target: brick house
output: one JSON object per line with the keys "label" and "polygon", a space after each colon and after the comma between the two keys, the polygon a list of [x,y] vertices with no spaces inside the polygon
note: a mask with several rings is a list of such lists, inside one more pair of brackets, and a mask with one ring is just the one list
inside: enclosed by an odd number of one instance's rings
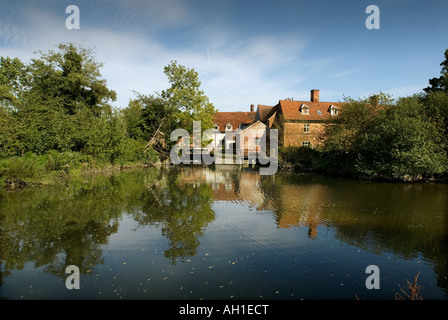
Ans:
{"label": "brick house", "polygon": [[[323,122],[330,117],[337,116],[340,111],[340,103],[334,102],[322,102],[319,98],[319,90],[314,89],[310,91],[310,101],[296,101],[289,99],[281,100],[274,106],[262,105],[258,104],[256,112],[252,104],[249,112],[216,112],[214,119],[214,130],[213,145],[216,149],[221,148],[225,144],[226,148],[234,148],[236,144],[236,138],[225,141],[226,132],[235,132],[236,135],[243,134],[245,129],[252,128],[259,132],[261,128],[266,133],[266,129],[278,129],[279,146],[313,147],[319,143],[319,136],[323,131]],[[260,138],[260,134],[256,134],[252,137],[245,136],[246,142],[239,145],[243,147],[247,155],[247,150],[252,148],[257,145]]]}
{"label": "brick house", "polygon": [[324,131],[323,122],[330,117],[337,116],[340,111],[340,104],[336,102],[321,102],[319,99],[319,90],[311,90],[310,101],[295,101],[290,99],[280,100],[261,120],[271,128],[279,130],[279,145],[284,147],[293,146],[299,147],[301,146],[312,147],[319,144],[319,135]]}

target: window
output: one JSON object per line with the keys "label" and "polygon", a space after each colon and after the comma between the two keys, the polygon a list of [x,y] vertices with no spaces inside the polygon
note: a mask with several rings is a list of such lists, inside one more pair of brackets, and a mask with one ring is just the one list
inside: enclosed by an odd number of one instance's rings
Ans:
{"label": "window", "polygon": [[319,110],[317,110],[318,115],[321,116],[322,116],[322,112]]}
{"label": "window", "polygon": [[257,146],[261,146],[261,137],[256,137],[254,141],[256,147]]}
{"label": "window", "polygon": [[311,147],[311,145],[310,141],[304,141],[303,143],[302,141],[302,146],[305,147]]}
{"label": "window", "polygon": [[232,126],[229,122],[226,126],[226,130],[232,130]]}
{"label": "window", "polygon": [[330,114],[333,116],[338,115],[338,108],[333,105],[331,105],[330,108]]}
{"label": "window", "polygon": [[214,126],[214,130],[218,131],[219,129],[219,127],[216,123]]}
{"label": "window", "polygon": [[309,107],[307,105],[303,104],[302,104],[299,111],[300,111],[302,115],[309,115]]}
{"label": "window", "polygon": [[304,123],[303,128],[304,133],[310,133],[310,124],[305,124]]}

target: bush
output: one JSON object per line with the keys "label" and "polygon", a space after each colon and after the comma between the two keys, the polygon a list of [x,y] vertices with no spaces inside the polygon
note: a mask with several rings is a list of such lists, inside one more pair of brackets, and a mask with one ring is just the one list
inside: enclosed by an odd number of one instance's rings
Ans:
{"label": "bush", "polygon": [[309,147],[283,147],[279,148],[279,159],[280,165],[284,168],[291,168],[295,170],[304,170],[308,171],[315,168],[319,157],[319,151],[316,150]]}
{"label": "bush", "polygon": [[26,182],[35,177],[40,175],[44,170],[37,160],[38,156],[34,154],[28,153],[23,157],[13,157],[6,159],[0,161],[0,178],[5,182],[11,183],[20,182]]}
{"label": "bush", "polygon": [[154,163],[158,161],[158,156],[157,152],[153,149],[149,147],[145,152],[145,147],[147,143],[146,141],[133,139],[128,137],[123,144],[123,149],[120,155],[115,159],[115,163],[121,165],[140,163],[147,164],[145,165]]}
{"label": "bush", "polygon": [[334,119],[326,131],[327,139],[323,150],[321,166],[324,171],[333,173],[335,168],[339,174],[347,174],[362,178],[377,178],[397,180],[417,180],[445,172],[448,167],[448,160],[446,152],[446,142],[439,124],[425,117],[425,107],[417,96],[401,98],[395,102],[386,95],[380,95],[380,105],[373,105],[367,100],[346,100],[342,114]]}

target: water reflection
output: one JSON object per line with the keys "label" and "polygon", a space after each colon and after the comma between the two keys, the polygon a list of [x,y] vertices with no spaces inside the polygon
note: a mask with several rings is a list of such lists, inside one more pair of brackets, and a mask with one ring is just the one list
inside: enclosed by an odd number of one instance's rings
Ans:
{"label": "water reflection", "polygon": [[184,259],[189,256],[194,256],[200,243],[198,238],[202,236],[202,231],[210,222],[214,220],[214,213],[211,207],[213,198],[210,186],[204,182],[191,184],[182,182],[180,171],[174,169],[167,172],[162,170],[156,179],[146,182],[146,189],[141,194],[139,198],[142,202],[142,207],[132,212],[134,218],[140,225],[161,225],[162,234],[169,240],[169,249],[165,251],[165,255],[174,265],[178,258]]}
{"label": "water reflection", "polygon": [[[50,187],[35,187],[12,191],[0,190],[0,288],[14,270],[22,270],[28,263],[44,268],[44,272],[64,279],[66,266],[74,264],[80,268],[81,274],[91,274],[95,266],[103,264],[106,254],[103,250],[113,234],[119,233],[119,227],[124,215],[128,215],[141,226],[156,228],[167,241],[169,246],[164,250],[164,257],[173,267],[197,254],[207,229],[217,219],[214,204],[220,204],[232,211],[237,205],[273,219],[266,220],[279,230],[290,230],[306,228],[309,240],[320,240],[330,229],[339,242],[377,254],[389,252],[405,259],[421,256],[434,265],[434,272],[437,278],[437,286],[447,291],[448,285],[448,232],[448,186],[440,184],[395,184],[346,180],[310,175],[277,174],[273,176],[260,176],[255,170],[224,166],[220,168],[187,167],[181,168],[157,168],[127,171],[116,174],[100,175],[69,181],[64,186]],[[240,227],[250,233],[252,226]]]}
{"label": "water reflection", "polygon": [[208,182],[212,187],[215,200],[219,201],[242,202],[250,203],[257,211],[273,213],[278,228],[307,227],[309,239],[317,239],[319,227],[335,229],[335,237],[345,243],[379,254],[389,252],[406,259],[414,258],[421,254],[427,260],[435,263],[435,270],[438,275],[436,283],[443,288],[448,289],[448,219],[448,186],[443,184],[418,183],[414,184],[371,182],[332,178],[315,175],[306,175],[280,174],[273,176],[261,176],[251,169],[237,169],[230,167],[222,167],[215,171],[191,168],[183,174],[181,180],[190,183]]}
{"label": "water reflection", "polygon": [[0,260],[2,264],[2,279],[8,276],[12,270],[22,270],[27,263],[32,262],[36,268],[45,265],[45,272],[63,276],[67,265],[75,264],[79,267],[81,273],[87,273],[95,265],[102,262],[102,252],[101,245],[107,243],[109,236],[117,231],[118,225],[118,218],[122,212],[122,204],[118,205],[120,201],[120,190],[112,188],[114,178],[97,177],[94,182],[86,183],[75,181],[60,188],[30,188],[12,191],[2,191],[0,203]]}

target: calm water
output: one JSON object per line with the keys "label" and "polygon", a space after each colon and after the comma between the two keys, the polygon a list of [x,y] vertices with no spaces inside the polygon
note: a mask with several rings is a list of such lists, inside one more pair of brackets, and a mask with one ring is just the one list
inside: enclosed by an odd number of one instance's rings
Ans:
{"label": "calm water", "polygon": [[[32,187],[19,190],[0,190],[0,298],[19,299],[317,299],[394,299],[394,294],[419,272],[420,293],[424,299],[448,299],[448,185],[427,183],[413,184],[365,182],[310,175],[294,175],[278,173],[273,176],[261,176],[249,169],[235,170],[232,166],[223,169],[187,168],[171,170],[156,168],[127,171],[77,180],[58,187]],[[65,269],[69,264],[80,267],[80,290],[67,290]],[[367,265],[377,265],[380,270],[380,289],[368,290],[365,285]]]}

